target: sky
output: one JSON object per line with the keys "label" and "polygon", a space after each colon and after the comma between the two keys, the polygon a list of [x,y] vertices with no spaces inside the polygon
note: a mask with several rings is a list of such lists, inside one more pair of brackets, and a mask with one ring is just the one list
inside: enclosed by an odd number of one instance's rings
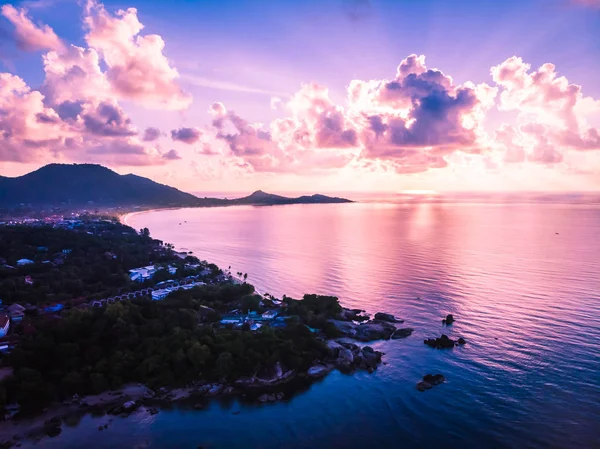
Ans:
{"label": "sky", "polygon": [[600,191],[600,0],[421,0],[241,1],[37,0],[0,2],[0,176],[18,176],[53,162],[103,164],[120,173],[134,173],[189,191],[217,192],[262,190],[282,192],[517,191]]}

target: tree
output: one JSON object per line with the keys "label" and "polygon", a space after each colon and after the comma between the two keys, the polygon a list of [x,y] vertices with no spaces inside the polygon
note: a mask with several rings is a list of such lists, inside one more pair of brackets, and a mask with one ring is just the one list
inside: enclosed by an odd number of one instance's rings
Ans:
{"label": "tree", "polygon": [[218,356],[216,366],[216,373],[219,377],[223,378],[227,378],[232,374],[231,371],[233,367],[234,363],[233,357],[230,352],[223,352]]}

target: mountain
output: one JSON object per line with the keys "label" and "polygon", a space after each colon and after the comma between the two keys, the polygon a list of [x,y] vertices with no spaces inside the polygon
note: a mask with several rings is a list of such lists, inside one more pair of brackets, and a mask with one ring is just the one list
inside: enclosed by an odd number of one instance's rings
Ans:
{"label": "mountain", "polygon": [[351,203],[352,201],[343,198],[335,197],[330,197],[318,194],[310,196],[302,196],[294,198],[271,194],[259,190],[246,197],[229,200],[229,204],[248,205],[274,205],[297,204],[333,203]]}
{"label": "mountain", "polygon": [[130,207],[135,206],[156,208],[163,207],[208,207],[238,205],[272,205],[328,203],[350,203],[350,200],[322,195],[303,196],[292,198],[267,193],[259,190],[246,197],[234,199],[200,198],[172,187],[157,183],[149,179],[132,174],[121,175],[101,165],[89,164],[50,164],[23,176],[12,178],[0,176],[0,208],[15,208],[23,205],[30,207],[58,206],[75,208],[80,207]]}
{"label": "mountain", "polygon": [[174,188],[132,174],[120,175],[109,169],[100,165],[88,164],[49,164],[37,170],[19,177],[12,178],[0,177],[0,207],[13,207],[23,204],[34,206],[58,206],[62,205],[77,206],[121,206],[138,205],[161,206],[196,206],[199,198]]}

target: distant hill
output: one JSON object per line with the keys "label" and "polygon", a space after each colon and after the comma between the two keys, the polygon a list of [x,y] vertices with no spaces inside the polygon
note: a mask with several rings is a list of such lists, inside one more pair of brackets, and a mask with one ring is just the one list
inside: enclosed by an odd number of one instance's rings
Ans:
{"label": "distant hill", "polygon": [[234,199],[200,198],[172,187],[157,183],[149,179],[132,174],[121,175],[101,165],[89,164],[50,164],[23,176],[12,178],[0,176],[0,208],[60,206],[76,208],[77,207],[206,207],[240,205],[272,205],[328,203],[350,203],[350,200],[322,195],[304,196],[293,198],[270,194],[259,190],[246,197]]}
{"label": "distant hill", "polygon": [[330,197],[318,194],[310,196],[302,196],[294,198],[271,194],[259,190],[246,197],[236,199],[228,200],[230,204],[249,205],[273,205],[296,204],[334,203],[351,203],[352,201],[343,198],[335,197]]}
{"label": "distant hill", "polygon": [[132,174],[121,175],[101,165],[87,164],[49,164],[35,171],[16,178],[0,177],[0,207],[14,207],[22,204],[34,206],[62,205],[77,206],[120,206],[139,205],[162,206],[195,206],[198,201],[197,197],[174,188]]}

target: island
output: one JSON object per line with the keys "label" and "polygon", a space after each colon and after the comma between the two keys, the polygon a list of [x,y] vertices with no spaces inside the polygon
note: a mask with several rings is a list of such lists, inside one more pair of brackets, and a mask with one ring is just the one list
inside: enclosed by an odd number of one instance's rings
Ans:
{"label": "island", "polygon": [[149,414],[158,413],[164,401],[191,400],[196,408],[203,408],[207,399],[219,395],[238,395],[258,403],[283,400],[335,369],[348,373],[358,370],[376,371],[384,355],[366,344],[373,340],[407,338],[413,329],[396,327],[404,321],[386,313],[376,313],[372,319],[363,310],[343,308],[337,297],[308,294],[299,299],[258,293],[243,273],[233,274],[191,254],[175,251],[172,245],[152,238],[148,229],[135,230],[112,218],[91,216],[52,221],[32,221],[26,224],[0,226],[0,296],[2,300],[0,319],[9,323],[0,341],[0,410],[7,422],[0,424],[0,436],[10,432],[18,438],[60,434],[62,421],[90,411],[123,415],[141,408]]}

